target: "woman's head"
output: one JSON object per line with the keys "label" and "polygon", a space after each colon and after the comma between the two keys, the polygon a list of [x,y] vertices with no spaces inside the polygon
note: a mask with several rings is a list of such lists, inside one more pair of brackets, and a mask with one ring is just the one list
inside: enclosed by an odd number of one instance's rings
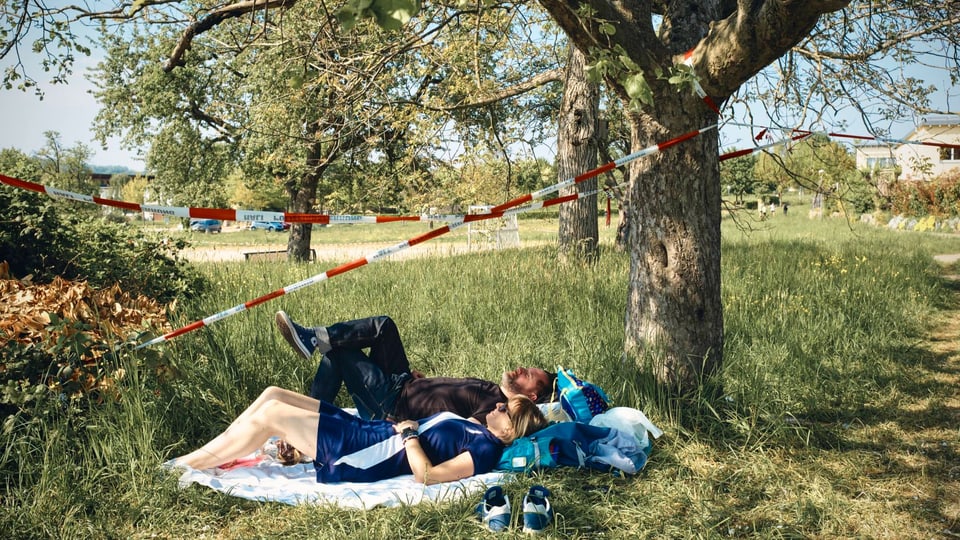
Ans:
{"label": "woman's head", "polygon": [[511,444],[516,438],[526,436],[546,427],[549,423],[535,403],[525,396],[517,395],[512,397],[505,403],[500,403],[487,416],[487,428],[505,444]]}

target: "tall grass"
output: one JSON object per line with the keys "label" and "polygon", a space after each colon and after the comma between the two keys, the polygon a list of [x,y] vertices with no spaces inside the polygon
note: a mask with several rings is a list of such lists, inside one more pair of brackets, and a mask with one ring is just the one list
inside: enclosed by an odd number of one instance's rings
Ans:
{"label": "tall grass", "polygon": [[[723,367],[711,384],[724,392],[679,404],[663,397],[639,370],[621,362],[628,256],[607,248],[594,266],[558,265],[550,248],[486,252],[451,258],[376,263],[228,318],[162,346],[178,376],[168,381],[137,369],[136,358],[128,355],[121,400],[70,411],[9,418],[0,437],[0,534],[13,538],[255,538],[285,536],[308,538],[459,538],[488,536],[472,519],[473,499],[367,512],[254,503],[199,488],[177,489],[175,477],[159,469],[161,461],[193,449],[219,431],[268,384],[305,391],[316,366],[295,356],[273,327],[273,311],[283,309],[300,322],[313,325],[386,312],[399,323],[413,366],[431,375],[476,376],[496,380],[503,370],[519,365],[564,366],[603,386],[619,405],[641,408],[666,431],[644,472],[629,478],[565,469],[520,478],[507,487],[516,509],[527,486],[539,482],[551,488],[558,521],[550,536],[575,538],[838,537],[930,536],[943,529],[946,509],[891,488],[898,475],[895,457],[878,435],[903,436],[891,427],[902,404],[938,391],[921,377],[932,361],[921,345],[933,315],[952,305],[950,292],[940,284],[932,254],[960,251],[958,239],[846,226],[836,220],[812,221],[794,215],[748,234],[724,223],[723,284],[726,336]],[[174,325],[185,324],[323,271],[315,265],[217,263],[206,268],[215,284],[210,295],[177,308]]]}

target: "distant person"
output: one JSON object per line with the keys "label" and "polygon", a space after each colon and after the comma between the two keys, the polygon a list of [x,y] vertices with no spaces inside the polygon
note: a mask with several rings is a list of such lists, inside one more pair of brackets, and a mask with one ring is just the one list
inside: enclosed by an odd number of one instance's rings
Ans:
{"label": "distant person", "polygon": [[411,369],[395,322],[389,316],[377,316],[310,328],[297,324],[283,310],[276,313],[276,325],[285,339],[300,355],[309,360],[315,352],[320,352],[322,357],[311,387],[310,396],[321,401],[333,402],[342,386],[346,388],[362,418],[399,420],[425,418],[439,412],[448,411],[483,423],[490,411],[513,396],[522,395],[537,403],[549,402],[553,398],[556,374],[534,367],[520,367],[502,374],[501,381],[496,383],[476,378],[429,377]]}
{"label": "distant person", "polygon": [[782,205],[782,207],[783,215],[786,216],[788,211],[788,203],[784,202]]}
{"label": "distant person", "polygon": [[317,482],[370,482],[411,473],[417,482],[428,484],[452,481],[491,471],[497,466],[505,447],[515,439],[546,427],[547,421],[534,403],[525,397],[516,396],[487,413],[484,426],[449,413],[441,413],[419,421],[407,420],[395,424],[390,421],[361,419],[328,403],[276,387],[269,387],[219,435],[197,450],[168,462],[170,467],[187,466],[196,469],[207,469],[229,464],[258,450],[272,437],[280,437],[314,462]]}

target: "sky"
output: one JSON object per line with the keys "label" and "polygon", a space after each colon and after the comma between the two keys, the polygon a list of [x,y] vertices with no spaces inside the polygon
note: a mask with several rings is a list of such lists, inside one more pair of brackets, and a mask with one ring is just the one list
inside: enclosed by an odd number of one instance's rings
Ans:
{"label": "sky", "polygon": [[[93,153],[90,164],[96,166],[121,166],[137,172],[143,171],[144,164],[134,151],[122,149],[118,138],[108,140],[105,147],[95,140],[91,127],[100,106],[89,92],[95,87],[84,76],[98,62],[95,49],[92,57],[78,56],[68,84],[51,85],[47,82],[49,78],[36,63],[28,66],[29,74],[38,81],[45,94],[43,101],[31,91],[7,90],[0,89],[0,118],[6,129],[0,129],[0,149],[16,148],[31,156],[45,145],[44,132],[49,131],[59,132],[61,145],[68,148],[78,143],[85,143]],[[952,105],[955,112],[960,104],[960,89],[949,87],[947,75],[940,72],[927,81],[942,88],[932,104],[946,109]],[[753,144],[747,128],[724,125],[720,131],[722,149],[734,148],[739,149],[748,148]],[[869,135],[858,117],[850,117],[848,126],[842,129],[845,134]],[[904,138],[913,127],[911,118],[891,128],[891,138]],[[0,61],[0,70],[9,64],[9,60]],[[836,127],[830,127],[834,131],[842,131]]]}
{"label": "sky", "polygon": [[[17,148],[30,156],[45,146],[44,132],[59,131],[61,145],[68,148],[80,143],[87,145],[94,153],[90,164],[100,166],[116,165],[140,172],[144,167],[143,162],[138,159],[135,152],[122,150],[118,139],[108,141],[107,148],[103,148],[95,139],[92,130],[92,123],[100,107],[95,98],[89,93],[94,87],[84,76],[89,68],[95,65],[97,60],[92,57],[78,56],[74,71],[67,84],[52,85],[47,82],[49,74],[43,72],[38,64],[28,67],[28,73],[39,82],[44,94],[43,101],[32,91],[8,90],[0,89],[0,117],[5,128],[0,130],[0,149]],[[0,67],[5,67],[9,62],[3,62]]]}

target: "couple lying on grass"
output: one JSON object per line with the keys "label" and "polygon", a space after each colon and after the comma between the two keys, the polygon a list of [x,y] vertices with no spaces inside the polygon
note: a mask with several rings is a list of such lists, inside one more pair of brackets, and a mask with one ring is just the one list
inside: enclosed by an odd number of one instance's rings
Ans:
{"label": "couple lying on grass", "polygon": [[[387,315],[310,328],[298,325],[280,310],[275,319],[280,332],[299,354],[310,360],[316,351],[323,355],[308,396],[275,387],[267,388],[225,431],[199,449],[173,460],[172,466],[183,465],[198,469],[212,468],[243,457],[258,449],[271,438],[277,436],[314,462],[318,482],[370,482],[411,473],[417,482],[428,484],[452,481],[491,471],[497,466],[504,448],[514,440],[546,427],[548,422],[535,403],[551,399],[556,375],[537,368],[519,368],[503,374],[500,384],[473,378],[426,377],[411,370],[395,323]],[[344,385],[356,405],[359,416],[352,415],[330,404]]]}

